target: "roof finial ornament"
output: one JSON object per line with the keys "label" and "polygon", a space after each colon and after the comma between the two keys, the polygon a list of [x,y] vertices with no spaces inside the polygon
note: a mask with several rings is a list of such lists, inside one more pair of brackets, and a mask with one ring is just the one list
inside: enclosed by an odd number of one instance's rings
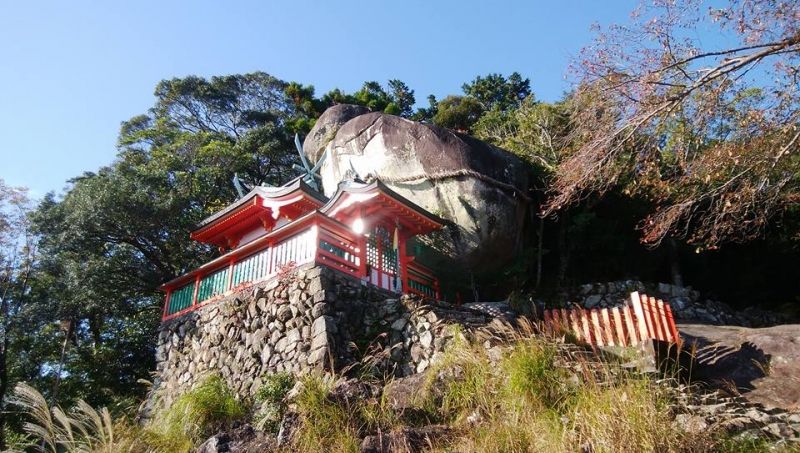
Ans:
{"label": "roof finial ornament", "polygon": [[313,167],[311,167],[304,153],[302,144],[298,135],[296,132],[294,139],[295,146],[299,154],[302,164],[302,166],[295,164],[294,163],[293,168],[304,173],[302,176],[304,182],[316,190],[320,190],[319,184],[318,180],[322,180],[319,171],[328,154],[327,150],[320,158]]}
{"label": "roof finial ornament", "polygon": [[348,159],[349,169],[346,170],[342,178],[342,182],[355,182],[364,183],[365,181],[363,180],[354,166],[351,158]]}
{"label": "roof finial ornament", "polygon": [[242,198],[246,193],[247,192],[243,186],[238,176],[238,173],[235,173],[233,177],[233,184],[238,194],[239,198]]}

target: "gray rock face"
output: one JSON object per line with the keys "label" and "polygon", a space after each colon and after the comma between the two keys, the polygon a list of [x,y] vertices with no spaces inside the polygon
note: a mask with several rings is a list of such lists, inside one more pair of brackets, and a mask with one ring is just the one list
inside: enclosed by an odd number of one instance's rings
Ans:
{"label": "gray rock face", "polygon": [[713,383],[733,383],[747,400],[770,407],[776,407],[793,411],[800,411],[800,325],[784,325],[756,329],[734,326],[718,326],[698,324],[679,324],[678,328],[686,343],[696,345],[697,362],[693,371],[697,378]]}
{"label": "gray rock face", "polygon": [[326,145],[332,140],[336,133],[342,125],[351,119],[370,112],[368,108],[362,106],[345,104],[341,104],[329,108],[318,118],[314,126],[306,137],[303,144],[303,150],[310,162],[316,162],[325,150]]}
{"label": "gray rock face", "polygon": [[696,386],[690,388],[681,385],[673,387],[664,388],[671,393],[672,409],[676,414],[673,424],[686,432],[697,433],[708,431],[724,432],[731,436],[772,441],[795,443],[800,439],[800,426],[795,421],[799,415],[776,407],[768,408],[759,403],[755,403],[742,396],[727,396],[727,392],[703,390]]}
{"label": "gray rock face", "polygon": [[362,441],[360,448],[361,453],[409,452],[414,451],[423,451],[437,440],[446,436],[451,432],[450,428],[444,425],[431,425],[423,427],[406,427],[393,429],[389,432],[365,437]]}
{"label": "gray rock face", "polygon": [[[500,265],[512,256],[525,214],[530,178],[528,166],[513,154],[470,137],[445,129],[404,119],[396,116],[376,112],[359,115],[344,123],[326,146],[329,155],[321,170],[324,191],[330,197],[352,166],[361,178],[375,177],[409,200],[452,223],[435,247],[477,271]],[[316,137],[310,143],[318,143]],[[313,147],[306,153],[313,153]]]}
{"label": "gray rock face", "polygon": [[738,311],[721,302],[702,298],[700,292],[690,287],[684,287],[665,283],[651,284],[635,280],[620,280],[612,282],[585,284],[577,288],[569,298],[570,301],[577,301],[578,305],[587,308],[603,308],[619,306],[629,300],[631,292],[636,291],[658,298],[669,304],[676,319],[719,325],[735,325],[747,327],[765,327],[789,323],[791,319],[783,315],[753,308],[748,308],[742,311]]}

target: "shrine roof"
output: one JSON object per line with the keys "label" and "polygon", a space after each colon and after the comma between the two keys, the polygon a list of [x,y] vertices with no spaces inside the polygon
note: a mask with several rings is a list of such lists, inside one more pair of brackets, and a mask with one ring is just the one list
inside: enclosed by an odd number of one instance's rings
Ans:
{"label": "shrine roof", "polygon": [[342,214],[351,216],[356,214],[352,211],[355,206],[363,203],[372,205],[373,213],[394,214],[407,222],[412,221],[417,223],[417,233],[423,233],[442,228],[445,221],[392,190],[378,179],[369,183],[355,182],[344,182],[339,184],[336,192],[325,205],[318,209],[321,213],[334,217],[341,221]]}
{"label": "shrine roof", "polygon": [[254,197],[260,197],[266,199],[278,200],[285,197],[289,197],[299,190],[303,193],[318,201],[320,205],[327,201],[326,197],[312,188],[299,177],[280,187],[256,186],[252,190],[242,197],[214,214],[206,218],[196,225],[196,230],[199,230],[230,214],[235,212],[237,209],[252,203]]}
{"label": "shrine roof", "polygon": [[283,217],[291,221],[307,212],[317,209],[328,200],[299,177],[280,187],[269,187],[259,186],[254,188],[247,194],[218,212],[202,221],[190,235],[193,240],[225,247],[235,248],[243,234],[251,231],[259,225],[268,230],[274,226],[279,217]]}

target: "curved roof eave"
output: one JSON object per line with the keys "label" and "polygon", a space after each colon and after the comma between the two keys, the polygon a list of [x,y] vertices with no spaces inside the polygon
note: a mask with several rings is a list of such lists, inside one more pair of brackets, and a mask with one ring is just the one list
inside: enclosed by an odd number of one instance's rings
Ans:
{"label": "curved roof eave", "polygon": [[312,188],[300,177],[298,177],[281,187],[274,187],[257,186],[245,195],[227,206],[223,209],[204,219],[200,223],[195,226],[195,231],[202,229],[217,221],[246,204],[255,196],[259,196],[265,199],[275,199],[292,193],[299,190],[324,204],[327,200],[323,195]]}
{"label": "curved roof eave", "polygon": [[338,187],[336,192],[330,198],[327,203],[318,209],[322,213],[326,214],[335,207],[339,200],[344,194],[349,193],[357,194],[360,193],[366,193],[377,189],[392,198],[423,216],[432,222],[440,226],[444,226],[445,222],[443,219],[433,214],[392,190],[384,183],[377,179],[369,183],[363,183],[353,187],[352,183],[345,182],[341,182]]}

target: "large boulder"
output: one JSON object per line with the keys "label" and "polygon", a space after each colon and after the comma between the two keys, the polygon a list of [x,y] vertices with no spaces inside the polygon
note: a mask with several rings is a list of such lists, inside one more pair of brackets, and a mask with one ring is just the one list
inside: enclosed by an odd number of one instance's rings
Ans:
{"label": "large boulder", "polygon": [[800,411],[800,325],[794,324],[774,326],[767,328],[750,328],[734,326],[721,326],[698,324],[679,324],[678,328],[685,342],[685,349],[695,351],[696,361],[693,365],[692,374],[694,378],[727,388],[734,387],[749,401],[790,411]]}
{"label": "large boulder", "polygon": [[515,155],[466,135],[382,113],[374,112],[356,116],[343,124],[325,148],[330,154],[320,170],[325,194],[331,196],[352,168],[363,179],[377,178],[401,195],[449,222],[446,230],[433,238],[430,245],[473,271],[479,272],[493,269],[509,260],[517,247],[527,210],[530,181],[529,167]]}
{"label": "large boulder", "polygon": [[331,141],[341,126],[351,119],[370,112],[368,108],[363,106],[344,104],[340,104],[329,108],[317,119],[314,126],[305,138],[303,145],[303,150],[310,162],[317,162],[325,150],[326,145]]}

